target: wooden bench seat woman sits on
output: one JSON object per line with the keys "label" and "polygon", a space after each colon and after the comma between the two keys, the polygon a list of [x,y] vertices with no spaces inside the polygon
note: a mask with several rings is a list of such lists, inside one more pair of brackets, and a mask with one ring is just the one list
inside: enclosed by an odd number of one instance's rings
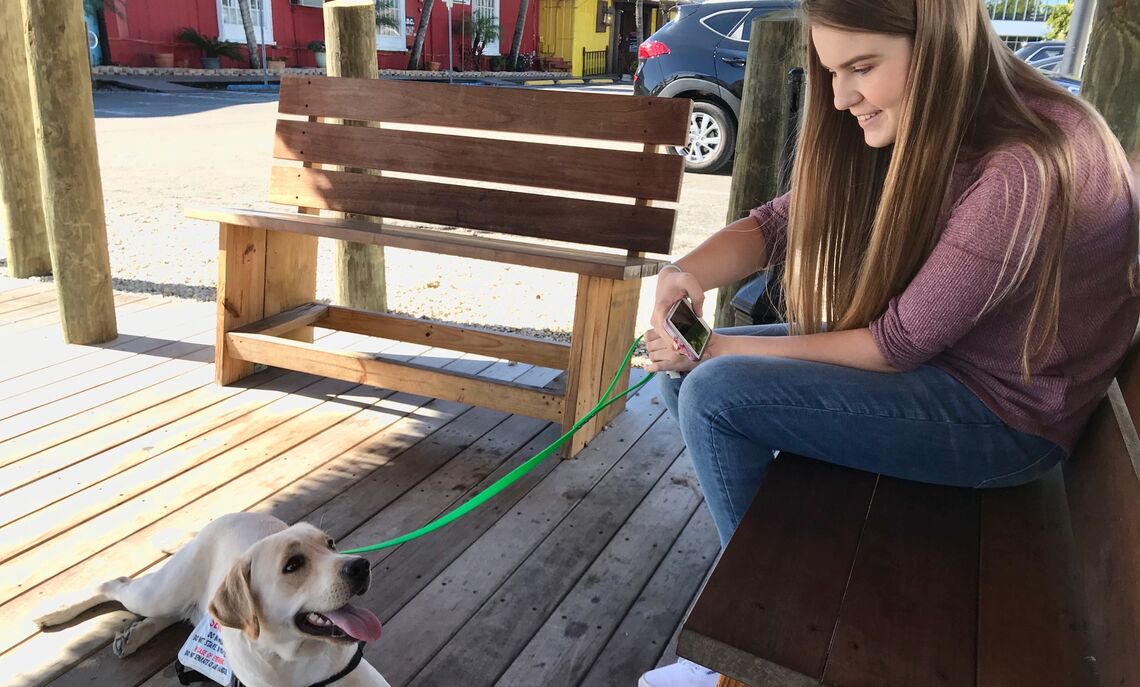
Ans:
{"label": "wooden bench seat woman sits on", "polygon": [[[1125,353],[1137,323],[1137,206],[1124,153],[1099,114],[1016,58],[996,36],[982,0],[803,0],[802,10],[808,37],[809,94],[791,190],[721,230],[658,277],[653,327],[646,337],[653,370],[682,372],[680,379],[661,379],[664,401],[680,426],[723,545],[743,516],[777,450],[904,479],[963,487],[1011,486],[1034,480],[1066,457]],[[706,292],[783,261],[790,330],[783,325],[718,330],[699,363],[689,363],[660,331],[661,318],[675,301],[688,296],[699,313]],[[716,676],[693,665],[677,664],[644,675],[642,687],[716,684]]]}

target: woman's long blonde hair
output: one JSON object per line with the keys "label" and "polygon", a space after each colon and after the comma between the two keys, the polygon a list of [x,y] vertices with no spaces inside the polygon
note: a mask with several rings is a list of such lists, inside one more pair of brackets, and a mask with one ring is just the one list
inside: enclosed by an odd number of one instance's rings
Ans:
{"label": "woman's long blonde hair", "polygon": [[[1036,162],[1041,186],[1025,192],[1056,201],[1026,208],[1030,236],[1010,243],[1003,275],[986,308],[994,306],[1021,284],[1035,259],[1042,265],[1023,348],[1022,369],[1027,378],[1033,361],[1050,350],[1057,332],[1062,248],[1075,211],[1075,154],[1059,128],[1030,109],[1026,97],[1058,100],[1082,109],[1099,128],[1111,159],[1120,158],[1122,187],[1127,185],[1126,164],[1104,120],[1092,107],[1057,86],[1012,54],[994,32],[982,0],[804,0],[801,5],[806,33],[812,25],[906,36],[913,40],[913,53],[894,147],[877,149],[867,146],[854,116],[834,109],[830,75],[823,68],[807,33],[808,99],[794,167],[785,284],[789,320],[801,333],[864,327],[884,312],[891,298],[901,293],[922,265],[939,237],[939,226],[955,161],[980,158],[1002,144],[1024,144]],[[1058,219],[1057,230],[1043,236],[1047,213]]]}

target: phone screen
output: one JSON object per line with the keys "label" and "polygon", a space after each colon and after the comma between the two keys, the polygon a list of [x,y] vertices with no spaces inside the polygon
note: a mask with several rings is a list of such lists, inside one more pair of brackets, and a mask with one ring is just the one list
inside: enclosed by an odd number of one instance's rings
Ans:
{"label": "phone screen", "polygon": [[681,299],[670,316],[669,320],[696,354],[700,358],[711,333],[707,327],[695,314],[686,300]]}

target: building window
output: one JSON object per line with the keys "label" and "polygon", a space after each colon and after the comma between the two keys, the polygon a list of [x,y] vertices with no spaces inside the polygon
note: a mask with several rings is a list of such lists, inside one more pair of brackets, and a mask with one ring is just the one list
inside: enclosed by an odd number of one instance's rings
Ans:
{"label": "building window", "polygon": [[[501,27],[499,19],[500,15],[500,5],[499,0],[473,0],[473,15],[477,18],[489,17],[492,25],[501,32]],[[493,40],[487,40],[483,53],[486,56],[496,56],[500,55],[500,38],[497,37]]]}
{"label": "building window", "polygon": [[[218,0],[219,20],[219,34],[220,40],[237,42],[244,45],[247,40],[239,6],[237,0]],[[268,0],[249,0],[251,17],[255,42],[261,43],[262,39],[262,16],[264,11],[264,42],[269,45],[274,43],[273,33],[272,8]]]}
{"label": "building window", "polygon": [[396,51],[406,51],[407,47],[404,30],[405,20],[404,3],[400,0],[375,0],[377,21],[377,50]]}

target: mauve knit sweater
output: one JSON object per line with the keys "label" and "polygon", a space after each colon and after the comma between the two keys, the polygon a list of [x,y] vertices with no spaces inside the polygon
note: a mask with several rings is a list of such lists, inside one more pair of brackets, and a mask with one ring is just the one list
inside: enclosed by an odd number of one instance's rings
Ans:
{"label": "mauve knit sweater", "polygon": [[[1030,382],[1023,381],[1020,364],[1025,330],[1031,309],[1041,261],[1035,260],[1024,283],[1013,294],[977,318],[996,285],[1010,239],[1024,235],[1030,212],[1018,224],[1023,197],[1029,205],[1056,200],[1036,195],[1038,168],[1022,146],[1008,146],[977,162],[956,164],[949,192],[953,200],[933,250],[913,280],[869,326],[875,342],[890,365],[903,372],[927,363],[945,370],[972,391],[1005,423],[1020,431],[1047,438],[1070,452],[1087,418],[1105,392],[1135,330],[1140,309],[1140,300],[1130,291],[1128,273],[1137,252],[1138,218],[1128,196],[1112,197],[1113,171],[1085,114],[1073,106],[1042,101],[1033,103],[1034,110],[1058,124],[1076,150],[1076,217],[1064,245],[1057,344],[1033,367]],[[770,265],[785,260],[789,198],[786,194],[750,212],[758,222],[768,250]],[[1056,229],[1049,216],[1045,236]]]}

